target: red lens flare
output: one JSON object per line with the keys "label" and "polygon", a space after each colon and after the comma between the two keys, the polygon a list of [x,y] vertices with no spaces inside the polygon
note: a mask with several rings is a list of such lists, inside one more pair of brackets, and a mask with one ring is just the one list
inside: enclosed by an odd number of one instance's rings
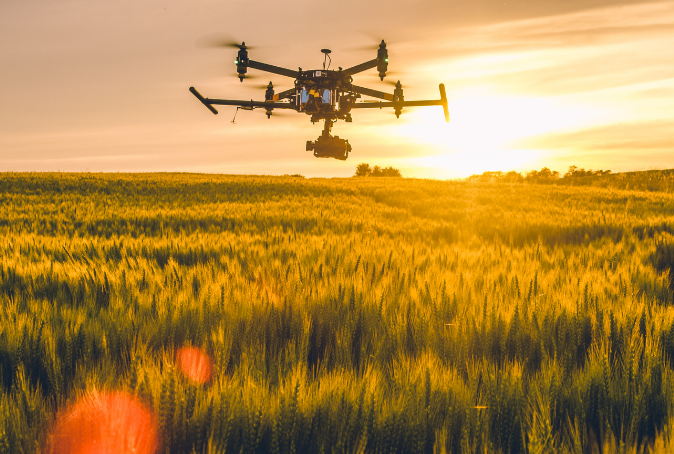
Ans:
{"label": "red lens flare", "polygon": [[193,381],[201,384],[205,384],[211,381],[213,373],[213,362],[210,356],[204,352],[201,348],[195,347],[181,347],[176,354],[176,360],[178,369],[187,377]]}
{"label": "red lens flare", "polygon": [[51,446],[45,453],[54,454],[152,454],[157,452],[160,444],[159,431],[155,416],[149,409],[134,397],[121,392],[104,392],[91,395],[85,397],[59,414],[50,442]]}

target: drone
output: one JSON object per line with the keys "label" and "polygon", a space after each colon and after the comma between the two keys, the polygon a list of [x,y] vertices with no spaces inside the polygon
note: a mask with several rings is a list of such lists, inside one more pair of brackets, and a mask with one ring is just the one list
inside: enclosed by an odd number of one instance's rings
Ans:
{"label": "drone", "polygon": [[[215,99],[205,98],[193,87],[189,88],[190,92],[214,114],[219,114],[213,105],[237,106],[237,110],[252,110],[258,108],[264,109],[268,119],[272,116],[274,109],[290,109],[310,116],[312,124],[324,120],[323,133],[314,141],[306,141],[306,151],[313,151],[314,157],[346,160],[352,148],[348,141],[330,134],[333,125],[338,119],[348,123],[352,122],[351,110],[366,108],[393,108],[398,119],[404,107],[442,105],[444,110],[445,120],[449,122],[448,106],[444,84],[439,84],[440,100],[427,100],[405,101],[401,81],[397,82],[392,94],[359,86],[353,84],[353,75],[376,67],[381,81],[385,78],[388,67],[388,52],[383,39],[378,47],[376,58],[346,69],[331,70],[331,49],[320,49],[324,56],[323,69],[303,71],[301,67],[296,71],[251,60],[248,56],[249,47],[244,43],[232,45],[239,49],[235,62],[239,78],[242,83],[249,68],[288,77],[294,79],[294,87],[276,94],[271,80],[266,88],[265,101]],[[357,101],[362,95],[385,101]]]}

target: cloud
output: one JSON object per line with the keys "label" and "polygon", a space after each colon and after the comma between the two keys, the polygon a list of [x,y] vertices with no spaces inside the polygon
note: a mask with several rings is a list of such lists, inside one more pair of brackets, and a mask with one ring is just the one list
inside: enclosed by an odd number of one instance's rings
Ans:
{"label": "cloud", "polygon": [[446,34],[440,42],[423,53],[427,60],[425,71],[446,74],[450,86],[477,85],[495,85],[500,91],[540,96],[582,92],[669,78],[674,72],[674,63],[669,49],[674,48],[674,1],[604,8],[568,14],[458,29]]}
{"label": "cloud", "polygon": [[437,55],[437,51],[444,51],[448,54],[462,56],[467,54],[494,53],[499,50],[511,51],[515,49],[525,50],[536,49],[548,49],[561,46],[578,46],[626,39],[631,40],[639,35],[654,36],[661,36],[663,32],[672,34],[671,26],[674,22],[674,2],[635,3],[624,5],[611,5],[601,8],[594,7],[574,12],[544,14],[533,18],[504,20],[485,24],[457,26],[446,28],[442,36],[431,37],[435,30],[431,30],[424,36],[426,43],[423,47],[429,50],[428,56]]}
{"label": "cloud", "polygon": [[572,132],[560,133],[552,133],[526,138],[513,143],[512,147],[556,150],[587,150],[588,153],[609,151],[614,152],[670,152],[674,151],[674,120],[667,121],[622,123],[584,129]]}

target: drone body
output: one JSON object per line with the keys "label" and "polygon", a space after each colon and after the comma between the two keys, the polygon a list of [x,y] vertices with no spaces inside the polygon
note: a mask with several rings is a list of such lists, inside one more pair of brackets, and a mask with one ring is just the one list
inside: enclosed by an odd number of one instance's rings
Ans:
{"label": "drone body", "polygon": [[[440,105],[444,107],[445,119],[449,121],[448,105],[444,85],[439,85],[441,99],[435,100],[405,101],[401,84],[399,80],[392,94],[354,85],[352,75],[376,67],[381,80],[385,78],[388,65],[388,53],[383,39],[377,51],[377,58],[347,69],[330,70],[325,64],[322,70],[303,71],[301,67],[296,71],[250,60],[245,43],[235,45],[239,50],[236,61],[238,75],[241,81],[246,77],[248,67],[296,79],[293,88],[276,94],[270,81],[265,93],[265,101],[212,99],[202,97],[194,87],[190,87],[190,91],[214,114],[219,113],[212,105],[229,105],[248,110],[264,107],[267,118],[271,117],[274,109],[291,109],[311,116],[312,123],[324,120],[325,125],[322,135],[315,141],[307,141],[306,150],[313,151],[315,157],[330,157],[345,161],[352,147],[347,140],[329,134],[333,124],[339,119],[352,123],[351,108],[375,108],[392,107],[397,117],[401,114],[403,107]],[[384,100],[373,102],[356,102],[362,95]],[[331,52],[329,49],[321,49],[327,61]]]}

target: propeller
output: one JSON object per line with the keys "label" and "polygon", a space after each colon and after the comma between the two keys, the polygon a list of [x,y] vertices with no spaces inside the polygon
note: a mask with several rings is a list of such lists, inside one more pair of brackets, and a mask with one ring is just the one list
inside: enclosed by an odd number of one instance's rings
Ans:
{"label": "propeller", "polygon": [[244,41],[239,41],[235,40],[228,36],[225,36],[221,34],[208,34],[210,35],[205,35],[197,39],[196,43],[195,43],[197,47],[206,48],[221,48],[226,47],[250,50],[256,48],[246,45]]}
{"label": "propeller", "polygon": [[[397,75],[401,74],[397,72],[392,72],[386,71],[386,78],[382,81],[376,74],[368,74],[367,79],[372,79],[372,83],[368,80],[366,83],[368,84],[373,83],[388,85],[395,87],[398,81]],[[403,87],[407,87],[407,85],[403,85]]]}
{"label": "propeller", "polygon": [[400,30],[385,28],[374,31],[359,31],[358,34],[361,35],[368,44],[346,48],[347,50],[360,51],[367,51],[372,52],[378,49],[383,37],[385,37],[384,41],[388,49],[395,48],[396,54],[400,52],[421,51],[427,50],[427,45],[421,44],[425,42],[422,36],[414,33],[406,33],[402,36]]}
{"label": "propeller", "polygon": [[[262,79],[262,77],[258,75],[253,75],[246,73],[244,79],[251,79],[253,80],[258,79]],[[231,73],[231,75],[237,78],[239,77],[238,73]],[[266,85],[263,86],[266,88]],[[254,87],[256,87],[255,85]]]}
{"label": "propeller", "polygon": [[298,113],[293,110],[287,109],[273,109],[272,114],[272,118],[275,117],[289,117],[296,113]]}
{"label": "propeller", "polygon": [[[247,87],[257,89],[265,89],[265,91],[268,87],[268,84],[256,84],[252,85],[247,85]],[[248,78],[248,75],[246,75],[246,78]],[[255,78],[261,78],[259,76]],[[274,88],[276,88],[275,86]]]}
{"label": "propeller", "polygon": [[[379,44],[367,44],[369,45],[356,46],[352,47],[349,47],[345,50],[352,51],[375,51],[379,49]],[[388,42],[387,44],[386,42],[387,46],[388,48]]]}
{"label": "propeller", "polygon": [[[373,39],[374,42],[371,44],[356,46],[346,48],[347,51],[365,52],[366,51],[370,52],[374,51],[375,52],[379,49],[382,39],[376,40]],[[389,41],[383,40],[388,48],[389,46]]]}
{"label": "propeller", "polygon": [[[385,79],[382,82],[375,72],[374,74],[367,73],[367,77],[364,77],[365,81],[362,83],[367,85],[374,84],[381,84],[388,85],[392,87],[395,87],[399,79],[399,76],[404,73],[397,71],[387,71]],[[404,89],[409,88],[414,88],[414,85],[404,84],[401,83]]]}

